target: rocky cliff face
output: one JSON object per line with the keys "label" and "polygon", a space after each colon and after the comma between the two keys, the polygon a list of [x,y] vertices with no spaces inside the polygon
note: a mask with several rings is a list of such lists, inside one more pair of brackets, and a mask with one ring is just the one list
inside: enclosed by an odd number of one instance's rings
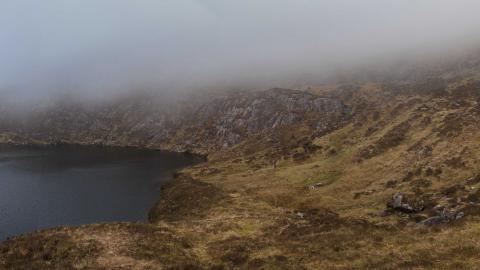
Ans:
{"label": "rocky cliff face", "polygon": [[71,143],[134,146],[181,151],[187,151],[204,154],[240,143],[252,135],[265,134],[265,138],[277,130],[298,125],[307,126],[312,136],[325,133],[339,127],[349,119],[351,112],[341,101],[331,98],[324,98],[304,92],[282,89],[272,89],[267,91],[235,93],[195,102],[177,102],[173,104],[166,104],[147,97],[120,100],[107,104],[88,105],[69,101],[58,102],[42,107],[31,107],[20,116],[4,107],[0,121],[0,141],[6,143],[39,143],[43,144],[60,143]]}

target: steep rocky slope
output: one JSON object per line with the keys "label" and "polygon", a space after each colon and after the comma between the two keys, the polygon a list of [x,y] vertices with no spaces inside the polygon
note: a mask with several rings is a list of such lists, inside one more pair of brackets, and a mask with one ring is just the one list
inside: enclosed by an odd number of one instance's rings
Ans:
{"label": "steep rocky slope", "polygon": [[[285,90],[278,90],[222,97],[193,107],[187,119],[177,120],[183,125],[175,129],[168,144],[137,144],[172,149],[189,149],[210,154],[206,162],[183,170],[177,174],[175,180],[163,187],[159,202],[151,209],[150,224],[122,223],[84,226],[77,228],[56,228],[13,238],[0,245],[0,267],[7,269],[29,269],[32,265],[39,269],[467,269],[478,269],[480,246],[480,125],[480,77],[471,64],[467,68],[445,69],[419,78],[409,76],[386,80],[309,86],[310,93]],[[45,133],[35,133],[31,130],[13,133],[11,128],[10,133],[3,138],[33,138],[41,142],[56,142],[60,137],[46,140]],[[123,138],[143,138],[131,128],[139,120],[131,120],[122,134]],[[103,134],[87,140],[69,139],[64,141],[91,143],[100,138],[102,143],[118,143],[124,140],[106,140]]]}
{"label": "steep rocky slope", "polygon": [[221,97],[215,97],[198,102],[180,102],[169,104],[151,97],[139,97],[94,105],[70,101],[61,101],[42,106],[34,106],[23,112],[20,119],[15,115],[9,115],[8,107],[3,109],[0,125],[0,134],[2,142],[13,143],[71,143],[134,146],[181,151],[187,151],[204,154],[234,145],[253,135],[272,133],[279,128],[300,123],[308,126],[313,136],[323,134],[340,126],[350,118],[351,112],[338,99],[324,98],[303,92],[283,89],[273,89],[269,91],[234,93]]}

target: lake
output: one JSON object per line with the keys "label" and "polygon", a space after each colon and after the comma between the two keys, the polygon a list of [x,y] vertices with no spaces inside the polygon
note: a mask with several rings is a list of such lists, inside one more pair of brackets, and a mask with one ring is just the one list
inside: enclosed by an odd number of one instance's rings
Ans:
{"label": "lake", "polygon": [[159,198],[159,190],[161,185],[169,181],[176,170],[200,162],[198,157],[186,154],[158,151],[150,151],[131,148],[102,147],[98,146],[52,146],[26,147],[0,146],[0,240],[18,234],[51,227],[67,225],[77,225],[102,222],[127,221],[146,221],[149,210]]}

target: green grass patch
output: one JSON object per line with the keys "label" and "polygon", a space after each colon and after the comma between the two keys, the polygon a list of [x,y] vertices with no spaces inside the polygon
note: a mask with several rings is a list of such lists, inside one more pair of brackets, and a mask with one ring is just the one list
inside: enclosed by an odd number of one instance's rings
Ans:
{"label": "green grass patch", "polygon": [[322,182],[324,185],[328,185],[333,183],[339,179],[343,174],[343,171],[338,171],[335,170],[331,171],[325,171],[319,172],[308,178],[304,180],[303,184],[308,185]]}

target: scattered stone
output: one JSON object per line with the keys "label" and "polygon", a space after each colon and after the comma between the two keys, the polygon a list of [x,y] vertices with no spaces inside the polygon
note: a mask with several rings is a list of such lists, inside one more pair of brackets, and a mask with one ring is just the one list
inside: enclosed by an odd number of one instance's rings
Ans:
{"label": "scattered stone", "polygon": [[445,207],[441,205],[437,205],[433,207],[433,210],[438,213],[441,213]]}
{"label": "scattered stone", "polygon": [[404,213],[415,213],[420,211],[423,209],[418,209],[413,207],[406,201],[405,197],[402,193],[396,192],[393,196],[391,201],[387,203],[387,208],[392,209],[392,210]]}
{"label": "scattered stone", "polygon": [[408,204],[403,202],[404,197],[403,194],[399,193],[397,193],[393,196],[392,201],[392,207],[393,209],[398,211],[410,213],[415,211],[414,210],[413,207]]}
{"label": "scattered stone", "polygon": [[436,225],[444,223],[444,219],[439,216],[436,216],[428,218],[427,219],[420,222],[418,223],[421,224],[430,226],[435,225]]}
{"label": "scattered stone", "polygon": [[319,183],[312,184],[307,187],[311,190],[315,190],[325,185],[325,183],[321,182],[317,182]]}
{"label": "scattered stone", "polygon": [[[460,211],[456,211],[448,210],[447,208],[443,208],[439,215],[431,217],[419,222],[419,224],[427,225],[429,226],[442,224],[447,223],[461,219],[465,216],[464,212]],[[438,210],[441,207],[437,207]]]}

